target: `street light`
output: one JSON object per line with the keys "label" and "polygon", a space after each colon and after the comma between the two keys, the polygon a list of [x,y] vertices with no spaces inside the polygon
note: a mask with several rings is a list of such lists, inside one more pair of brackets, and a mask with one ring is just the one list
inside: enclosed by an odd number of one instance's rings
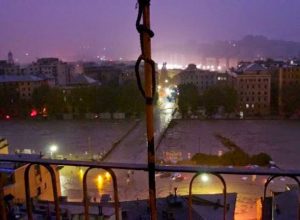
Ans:
{"label": "street light", "polygon": [[56,145],[51,145],[49,149],[50,149],[50,154],[52,159],[52,155],[56,152],[57,152],[58,148],[58,146]]}
{"label": "street light", "polygon": [[165,88],[165,92],[167,96],[170,96],[172,92],[170,88]]}
{"label": "street light", "polygon": [[201,181],[204,182],[208,182],[209,180],[209,179],[208,175],[204,173],[204,174],[201,175]]}

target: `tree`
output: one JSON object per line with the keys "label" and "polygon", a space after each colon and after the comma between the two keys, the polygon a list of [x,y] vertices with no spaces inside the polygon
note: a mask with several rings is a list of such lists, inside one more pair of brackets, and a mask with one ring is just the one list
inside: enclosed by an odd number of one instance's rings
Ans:
{"label": "tree", "polygon": [[40,110],[46,105],[47,99],[50,94],[50,90],[49,86],[45,85],[39,87],[34,89],[32,96],[32,103],[33,107],[34,107]]}
{"label": "tree", "polygon": [[229,86],[224,86],[222,90],[223,92],[223,101],[224,111],[227,113],[231,113],[235,111],[238,101],[238,94],[236,90],[233,87]]}
{"label": "tree", "polygon": [[46,106],[48,110],[48,114],[53,116],[57,116],[63,113],[65,108],[65,105],[64,98],[63,94],[61,90],[57,88],[52,88],[49,93],[47,97],[46,98]]}
{"label": "tree", "polygon": [[45,108],[46,106],[47,111],[50,116],[55,116],[55,117],[63,113],[67,112],[69,99],[67,99],[67,95],[64,93],[65,91],[58,88],[50,88],[50,87],[46,85],[42,85],[34,90],[32,96],[31,105],[32,107],[38,109],[40,113],[44,107]]}
{"label": "tree", "polygon": [[117,102],[119,111],[123,112],[129,115],[139,114],[144,111],[144,100],[136,86],[135,83],[129,83],[122,85],[119,89],[119,94],[117,98]]}
{"label": "tree", "polygon": [[300,85],[298,84],[290,84],[292,85],[287,85],[283,87],[282,92],[282,101],[283,109],[286,115],[289,116],[290,116],[300,111]]}
{"label": "tree", "polygon": [[184,119],[185,118],[189,111],[189,110],[195,113],[199,104],[200,97],[199,97],[197,88],[195,85],[191,84],[183,84],[178,86],[179,93],[178,98],[178,105],[179,111],[182,115]]}
{"label": "tree", "polygon": [[272,159],[268,154],[264,153],[258,153],[260,154],[253,155],[251,158],[251,164],[253,164],[261,166],[266,166],[270,164],[270,162]]}
{"label": "tree", "polygon": [[78,88],[74,88],[69,92],[71,93],[67,96],[68,104],[69,102],[73,113],[82,115],[83,114],[84,114],[91,111],[89,110],[92,109],[92,105],[91,104],[93,96],[91,94],[93,90],[89,87],[76,87]]}
{"label": "tree", "polygon": [[206,110],[207,115],[212,115],[218,112],[219,107],[223,107],[225,112],[225,113],[229,113],[234,112],[238,101],[238,96],[236,91],[233,87],[227,86],[222,86],[224,85],[220,86],[215,86],[210,88],[205,91],[204,92],[202,97],[203,99],[203,104]]}
{"label": "tree", "polygon": [[18,108],[20,99],[19,94],[17,91],[17,88],[14,86],[9,86],[1,85],[0,88],[0,113],[9,114],[15,114],[18,112]]}

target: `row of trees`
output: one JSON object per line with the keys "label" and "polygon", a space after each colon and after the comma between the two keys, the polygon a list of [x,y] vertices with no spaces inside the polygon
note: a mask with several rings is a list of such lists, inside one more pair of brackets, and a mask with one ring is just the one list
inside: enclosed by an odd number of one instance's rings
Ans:
{"label": "row of trees", "polygon": [[196,86],[192,84],[185,84],[179,86],[178,106],[179,110],[183,117],[187,116],[189,112],[196,114],[199,107],[203,107],[205,110],[207,115],[210,116],[217,113],[221,106],[225,113],[230,113],[234,112],[238,103],[238,96],[236,91],[233,87],[224,85],[216,86],[210,88],[206,90],[203,94],[199,94]]}
{"label": "row of trees", "polygon": [[111,113],[118,112],[122,112],[128,115],[140,115],[144,110],[144,101],[134,83],[131,83],[120,86],[116,85],[112,86],[77,87],[70,90],[62,90],[57,88],[41,87],[34,91],[32,99],[33,106],[40,110],[44,107],[47,107],[49,115],[57,115],[63,113],[83,114],[88,113],[100,113],[107,112]]}
{"label": "row of trees", "polygon": [[17,115],[22,117],[27,115],[31,106],[29,101],[27,100],[21,99],[17,90],[15,86],[8,86],[0,85],[0,116],[3,115]]}
{"label": "row of trees", "polygon": [[67,113],[82,115],[86,113],[99,113],[108,112],[112,113],[117,112],[122,112],[128,115],[140,115],[144,110],[145,103],[143,98],[134,83],[130,83],[120,86],[103,86],[79,87],[70,89],[52,88],[46,86],[42,86],[34,90],[31,100],[21,100],[16,89],[0,87],[0,114],[11,115],[15,115],[19,117],[27,117],[34,108],[38,113],[46,110],[48,115],[55,117]]}

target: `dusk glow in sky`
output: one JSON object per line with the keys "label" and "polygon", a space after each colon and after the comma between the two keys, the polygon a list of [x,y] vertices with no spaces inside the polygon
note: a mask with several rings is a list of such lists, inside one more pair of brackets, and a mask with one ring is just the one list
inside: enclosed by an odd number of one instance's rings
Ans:
{"label": "dusk glow in sky", "polygon": [[[33,60],[37,57],[50,56],[57,56],[64,60],[91,59],[104,56],[109,59],[135,59],[139,53],[139,44],[138,35],[134,27],[137,12],[135,8],[136,0],[27,0],[0,0],[0,59],[5,59],[7,53],[10,49],[20,62],[28,62]],[[182,45],[192,42],[198,43],[219,40],[230,40],[239,39],[248,34],[259,35],[264,35],[270,38],[299,41],[300,31],[300,0],[152,0],[151,10],[152,22],[152,28],[156,34],[153,39],[154,55],[161,52],[167,45]]]}

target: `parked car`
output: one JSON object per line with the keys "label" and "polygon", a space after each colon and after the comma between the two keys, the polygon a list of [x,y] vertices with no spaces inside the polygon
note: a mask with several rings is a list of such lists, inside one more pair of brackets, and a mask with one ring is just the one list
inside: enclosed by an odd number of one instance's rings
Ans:
{"label": "parked car", "polygon": [[173,173],[171,176],[171,180],[178,182],[179,182],[185,179],[183,175],[180,173]]}
{"label": "parked car", "polygon": [[154,175],[157,177],[164,178],[171,177],[171,173],[167,172],[159,172]]}

